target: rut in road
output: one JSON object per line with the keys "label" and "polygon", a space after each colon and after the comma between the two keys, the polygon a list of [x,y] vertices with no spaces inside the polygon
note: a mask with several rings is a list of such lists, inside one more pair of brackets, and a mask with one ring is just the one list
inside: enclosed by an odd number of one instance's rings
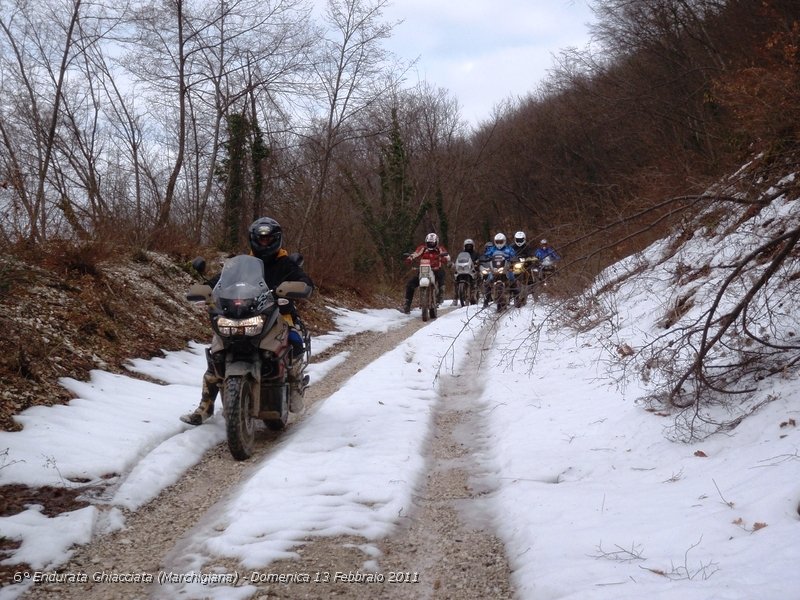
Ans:
{"label": "rut in road", "polygon": [[[313,410],[314,405],[332,394],[356,373],[379,356],[393,348],[426,324],[416,318],[399,328],[384,333],[368,332],[349,337],[330,349],[323,356],[346,351],[350,352],[349,358],[307,389],[306,398],[311,410],[298,418],[294,418],[283,433],[259,432],[256,454],[246,462],[234,461],[224,443],[211,450],[175,484],[165,490],[155,499],[135,512],[122,511],[125,518],[125,529],[110,534],[96,537],[88,544],[76,549],[70,561],[57,569],[63,573],[112,573],[153,574],[170,566],[176,545],[207,517],[209,512],[256,469],[278,441],[291,434],[291,429]],[[34,585],[21,597],[27,600],[45,599],[72,600],[122,600],[160,598],[158,591],[143,583],[95,583],[89,582],[72,584],[46,583]],[[110,507],[99,505],[100,509],[112,516]]]}
{"label": "rut in road", "polygon": [[[413,511],[405,517],[392,537],[375,542],[352,536],[308,540],[307,544],[297,549],[298,559],[273,562],[259,571],[264,575],[304,576],[312,581],[308,583],[261,583],[256,598],[335,598],[346,600],[373,598],[408,600],[432,599],[443,600],[503,600],[513,598],[510,571],[503,544],[493,533],[485,498],[496,487],[482,457],[486,454],[487,437],[482,425],[490,406],[480,405],[481,381],[473,366],[479,362],[475,354],[461,373],[441,375],[439,381],[440,396],[433,416],[434,426],[429,439],[426,476],[415,496]],[[347,581],[352,572],[353,577],[380,574],[386,581],[356,583]],[[235,563],[214,563],[223,570],[243,569]],[[473,353],[481,352],[476,343]]]}
{"label": "rut in road", "polygon": [[[482,468],[472,455],[480,445],[480,413],[486,409],[476,404],[480,389],[472,372],[461,374],[443,374],[440,382],[441,396],[434,416],[435,427],[430,440],[428,478],[416,496],[414,512],[406,517],[393,538],[370,543],[360,538],[334,538],[313,540],[298,550],[300,559],[269,564],[263,571],[275,573],[334,573],[365,572],[365,565],[386,576],[390,573],[409,574],[395,578],[418,581],[414,583],[263,584],[254,598],[321,598],[335,595],[341,598],[512,598],[503,546],[490,532],[490,525],[475,516],[480,514],[480,497],[490,490],[476,476]],[[224,444],[215,448],[177,483],[136,513],[128,514],[124,530],[97,539],[78,550],[61,572],[154,573],[171,570],[180,573],[182,549],[238,484],[246,480],[269,453],[275,442],[291,434],[291,428],[282,434],[261,433],[256,457],[241,464],[232,460]],[[349,377],[425,325],[416,319],[396,330],[379,334],[362,334],[344,342],[338,350],[350,350],[350,358],[309,389],[307,399],[312,413],[316,404],[337,390]],[[139,583],[89,584],[45,584],[31,589],[23,598],[98,599],[166,598],[167,588]],[[235,562],[213,560],[208,566],[224,572],[247,572]]]}

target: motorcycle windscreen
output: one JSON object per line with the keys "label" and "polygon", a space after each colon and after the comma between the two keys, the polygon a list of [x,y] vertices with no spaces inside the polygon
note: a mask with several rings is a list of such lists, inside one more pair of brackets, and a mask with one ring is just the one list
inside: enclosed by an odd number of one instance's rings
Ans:
{"label": "motorcycle windscreen", "polygon": [[473,266],[473,262],[470,253],[462,252],[457,255],[455,265],[456,273],[461,274],[468,274],[472,272]]}
{"label": "motorcycle windscreen", "polygon": [[274,299],[264,280],[263,273],[263,264],[261,260],[252,256],[240,255],[229,259],[223,268],[220,278],[213,291],[214,300],[217,307],[222,313],[231,318],[243,318],[262,313],[267,306],[274,303]]}

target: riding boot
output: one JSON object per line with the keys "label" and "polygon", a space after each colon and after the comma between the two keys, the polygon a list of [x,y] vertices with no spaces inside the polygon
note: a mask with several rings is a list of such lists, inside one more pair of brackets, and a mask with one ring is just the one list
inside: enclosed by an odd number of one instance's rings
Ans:
{"label": "riding boot", "polygon": [[303,375],[300,373],[294,373],[290,375],[289,394],[289,412],[298,413],[304,410],[304,394],[310,380],[309,375]]}
{"label": "riding boot", "polygon": [[193,412],[181,416],[180,420],[191,425],[200,425],[212,416],[214,412],[215,400],[219,392],[219,385],[223,382],[224,364],[224,353],[219,353],[212,355],[207,349],[206,353],[208,366],[206,371],[203,376],[203,381],[201,397],[199,405]]}
{"label": "riding boot", "polygon": [[410,314],[411,308],[411,300],[407,298],[404,303],[403,308],[403,312],[406,314]]}
{"label": "riding boot", "polygon": [[287,380],[289,383],[289,411],[295,413],[301,412],[304,408],[304,392],[309,383],[310,379],[309,375],[303,375],[304,365],[304,361],[300,357],[303,354],[296,354],[298,357],[292,360],[289,366]]}

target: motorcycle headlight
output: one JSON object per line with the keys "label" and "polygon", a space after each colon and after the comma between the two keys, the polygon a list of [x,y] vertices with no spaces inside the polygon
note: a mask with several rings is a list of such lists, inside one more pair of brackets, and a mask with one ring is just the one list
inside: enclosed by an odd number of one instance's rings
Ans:
{"label": "motorcycle headlight", "polygon": [[260,334],[263,328],[265,320],[263,316],[257,316],[245,319],[231,319],[224,317],[218,318],[217,325],[220,335],[225,336],[254,336]]}

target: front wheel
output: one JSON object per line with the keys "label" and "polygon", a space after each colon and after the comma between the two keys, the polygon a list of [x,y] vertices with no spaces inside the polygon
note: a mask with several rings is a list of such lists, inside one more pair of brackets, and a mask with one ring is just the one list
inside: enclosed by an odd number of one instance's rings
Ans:
{"label": "front wheel", "polygon": [[227,439],[230,452],[236,460],[245,460],[252,456],[254,450],[256,421],[251,415],[253,405],[252,388],[251,382],[243,376],[233,376],[225,380],[223,389]]}
{"label": "front wheel", "polygon": [[422,319],[425,323],[431,318],[435,318],[434,312],[433,291],[432,286],[420,287],[420,302],[422,315]]}
{"label": "front wheel", "polygon": [[493,293],[493,297],[496,303],[497,312],[501,312],[505,310],[507,305],[508,301],[504,284],[500,282],[497,282],[494,287]]}
{"label": "front wheel", "polygon": [[465,281],[459,281],[457,289],[457,299],[461,307],[465,306],[469,300],[468,295],[468,287]]}
{"label": "front wheel", "polygon": [[517,283],[517,292],[514,299],[516,307],[523,307],[527,302],[528,291],[528,287],[524,279],[520,278]]}

